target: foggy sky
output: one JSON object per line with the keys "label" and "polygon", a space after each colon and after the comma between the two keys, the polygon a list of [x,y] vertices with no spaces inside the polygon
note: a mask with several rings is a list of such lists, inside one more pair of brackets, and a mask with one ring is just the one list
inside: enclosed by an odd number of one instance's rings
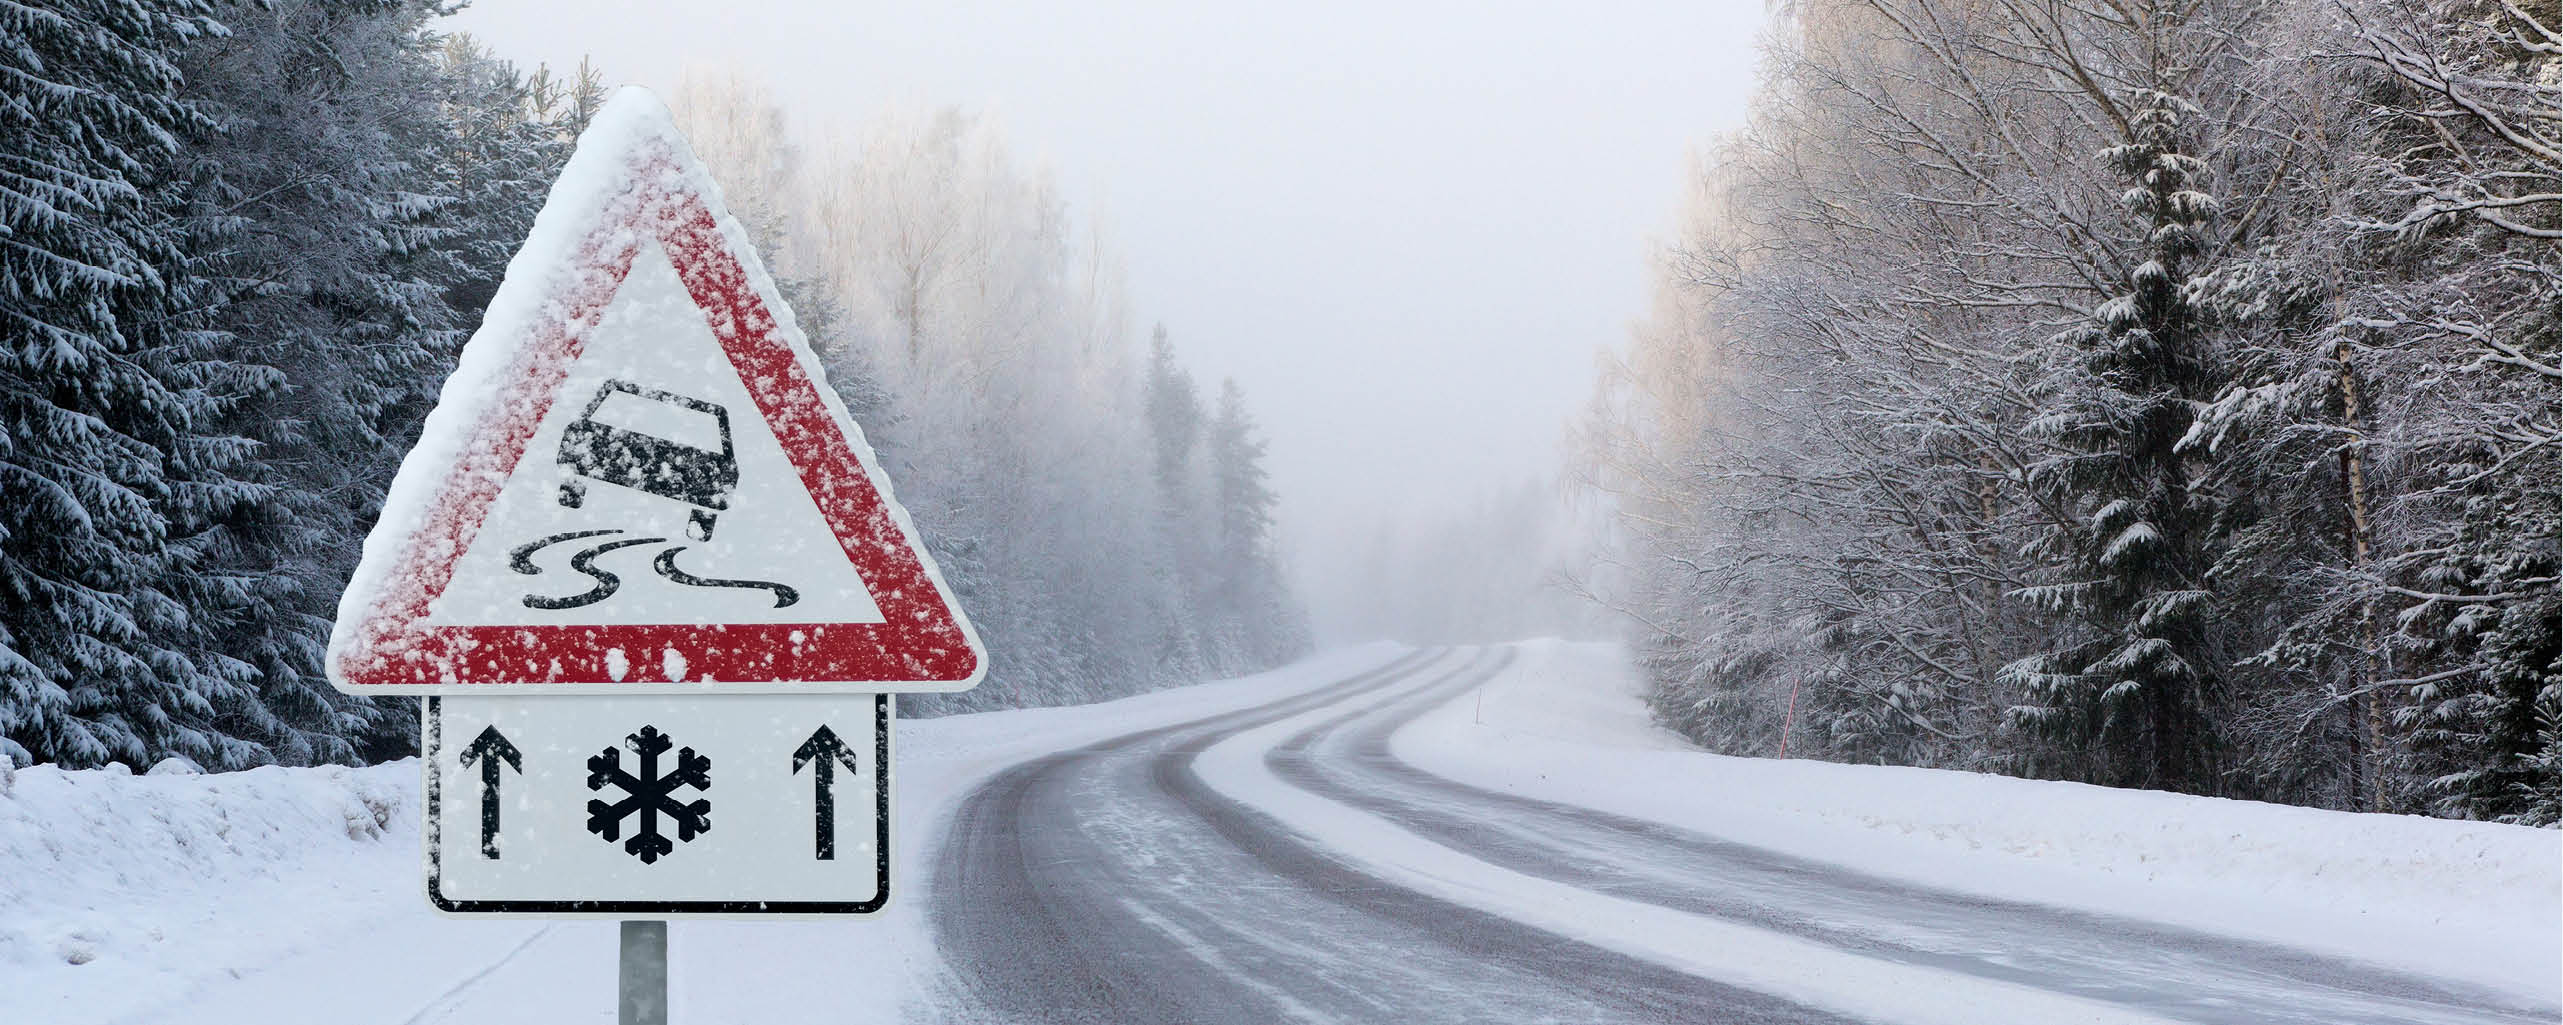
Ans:
{"label": "foggy sky", "polygon": [[1555,471],[1563,428],[1589,395],[1597,349],[1618,343],[1645,305],[1644,260],[1673,224],[1689,152],[1742,120],[1763,0],[1551,4],[1310,2],[1250,5],[1140,0],[1034,4],[967,0],[892,4],[655,0],[481,0],[443,26],[472,32],[516,62],[568,68],[590,53],[614,82],[671,90],[686,67],[730,67],[773,88],[805,143],[827,129],[852,129],[886,107],[958,106],[994,115],[1019,157],[1051,169],[1081,222],[1098,227],[1125,264],[1140,328],[1161,320],[1208,391],[1234,376],[1267,429],[1287,548],[1304,569],[1332,547],[1372,536],[1380,519],[1440,516],[1492,490]]}

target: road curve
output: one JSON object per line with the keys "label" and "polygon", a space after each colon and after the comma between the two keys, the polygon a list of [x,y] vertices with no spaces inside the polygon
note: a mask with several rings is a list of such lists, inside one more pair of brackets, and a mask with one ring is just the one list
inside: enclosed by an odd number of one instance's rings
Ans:
{"label": "road curve", "polygon": [[1193,767],[1202,751],[1252,729],[1334,708],[1265,752],[1263,761],[1283,781],[1494,865],[1591,892],[1771,931],[1866,957],[2113,1004],[2180,1022],[2328,1025],[2551,1023],[2553,1013],[2521,1010],[2436,982],[2293,951],[2140,922],[1930,890],[1639,820],[1474,788],[1422,772],[1395,757],[1388,738],[1402,724],[1500,673],[1511,651],[1422,651],[1362,674],[1255,708],[1142,731],[1010,767],[962,798],[935,857],[925,903],[947,968],[931,1012],[934,1021],[1027,1023],[1396,1022],[1840,1022],[1843,1016],[1592,946],[1391,883],[1352,852],[1334,851],[1210,786]]}

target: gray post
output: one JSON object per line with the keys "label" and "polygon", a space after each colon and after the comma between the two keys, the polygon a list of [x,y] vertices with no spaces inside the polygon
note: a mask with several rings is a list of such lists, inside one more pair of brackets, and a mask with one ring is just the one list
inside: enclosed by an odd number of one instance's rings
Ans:
{"label": "gray post", "polygon": [[618,1025],[667,1025],[667,923],[663,921],[622,921],[620,925],[620,957],[618,995]]}

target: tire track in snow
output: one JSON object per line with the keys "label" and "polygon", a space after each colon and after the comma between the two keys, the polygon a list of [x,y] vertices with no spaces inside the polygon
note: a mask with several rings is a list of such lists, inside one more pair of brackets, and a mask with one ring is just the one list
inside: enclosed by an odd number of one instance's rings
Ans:
{"label": "tire track in snow", "polygon": [[545,923],[502,955],[471,975],[459,981],[423,1005],[401,1025],[425,1025],[448,1018],[469,993],[553,931],[555,923]]}

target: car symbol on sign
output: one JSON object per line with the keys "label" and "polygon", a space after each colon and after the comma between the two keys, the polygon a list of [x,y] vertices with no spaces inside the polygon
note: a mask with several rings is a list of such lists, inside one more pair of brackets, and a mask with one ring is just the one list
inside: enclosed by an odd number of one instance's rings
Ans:
{"label": "car symbol on sign", "polygon": [[[692,505],[686,532],[697,540],[710,540],[718,513],[725,510],[739,476],[726,408],[716,404],[619,380],[609,380],[600,388],[579,417],[566,428],[559,446],[558,461],[566,472],[557,497],[561,506],[579,508],[585,499],[586,479],[598,480]],[[705,416],[717,430],[719,445],[717,451],[598,420],[598,414],[618,393],[656,405],[632,409],[658,418],[694,419],[698,427]]]}

